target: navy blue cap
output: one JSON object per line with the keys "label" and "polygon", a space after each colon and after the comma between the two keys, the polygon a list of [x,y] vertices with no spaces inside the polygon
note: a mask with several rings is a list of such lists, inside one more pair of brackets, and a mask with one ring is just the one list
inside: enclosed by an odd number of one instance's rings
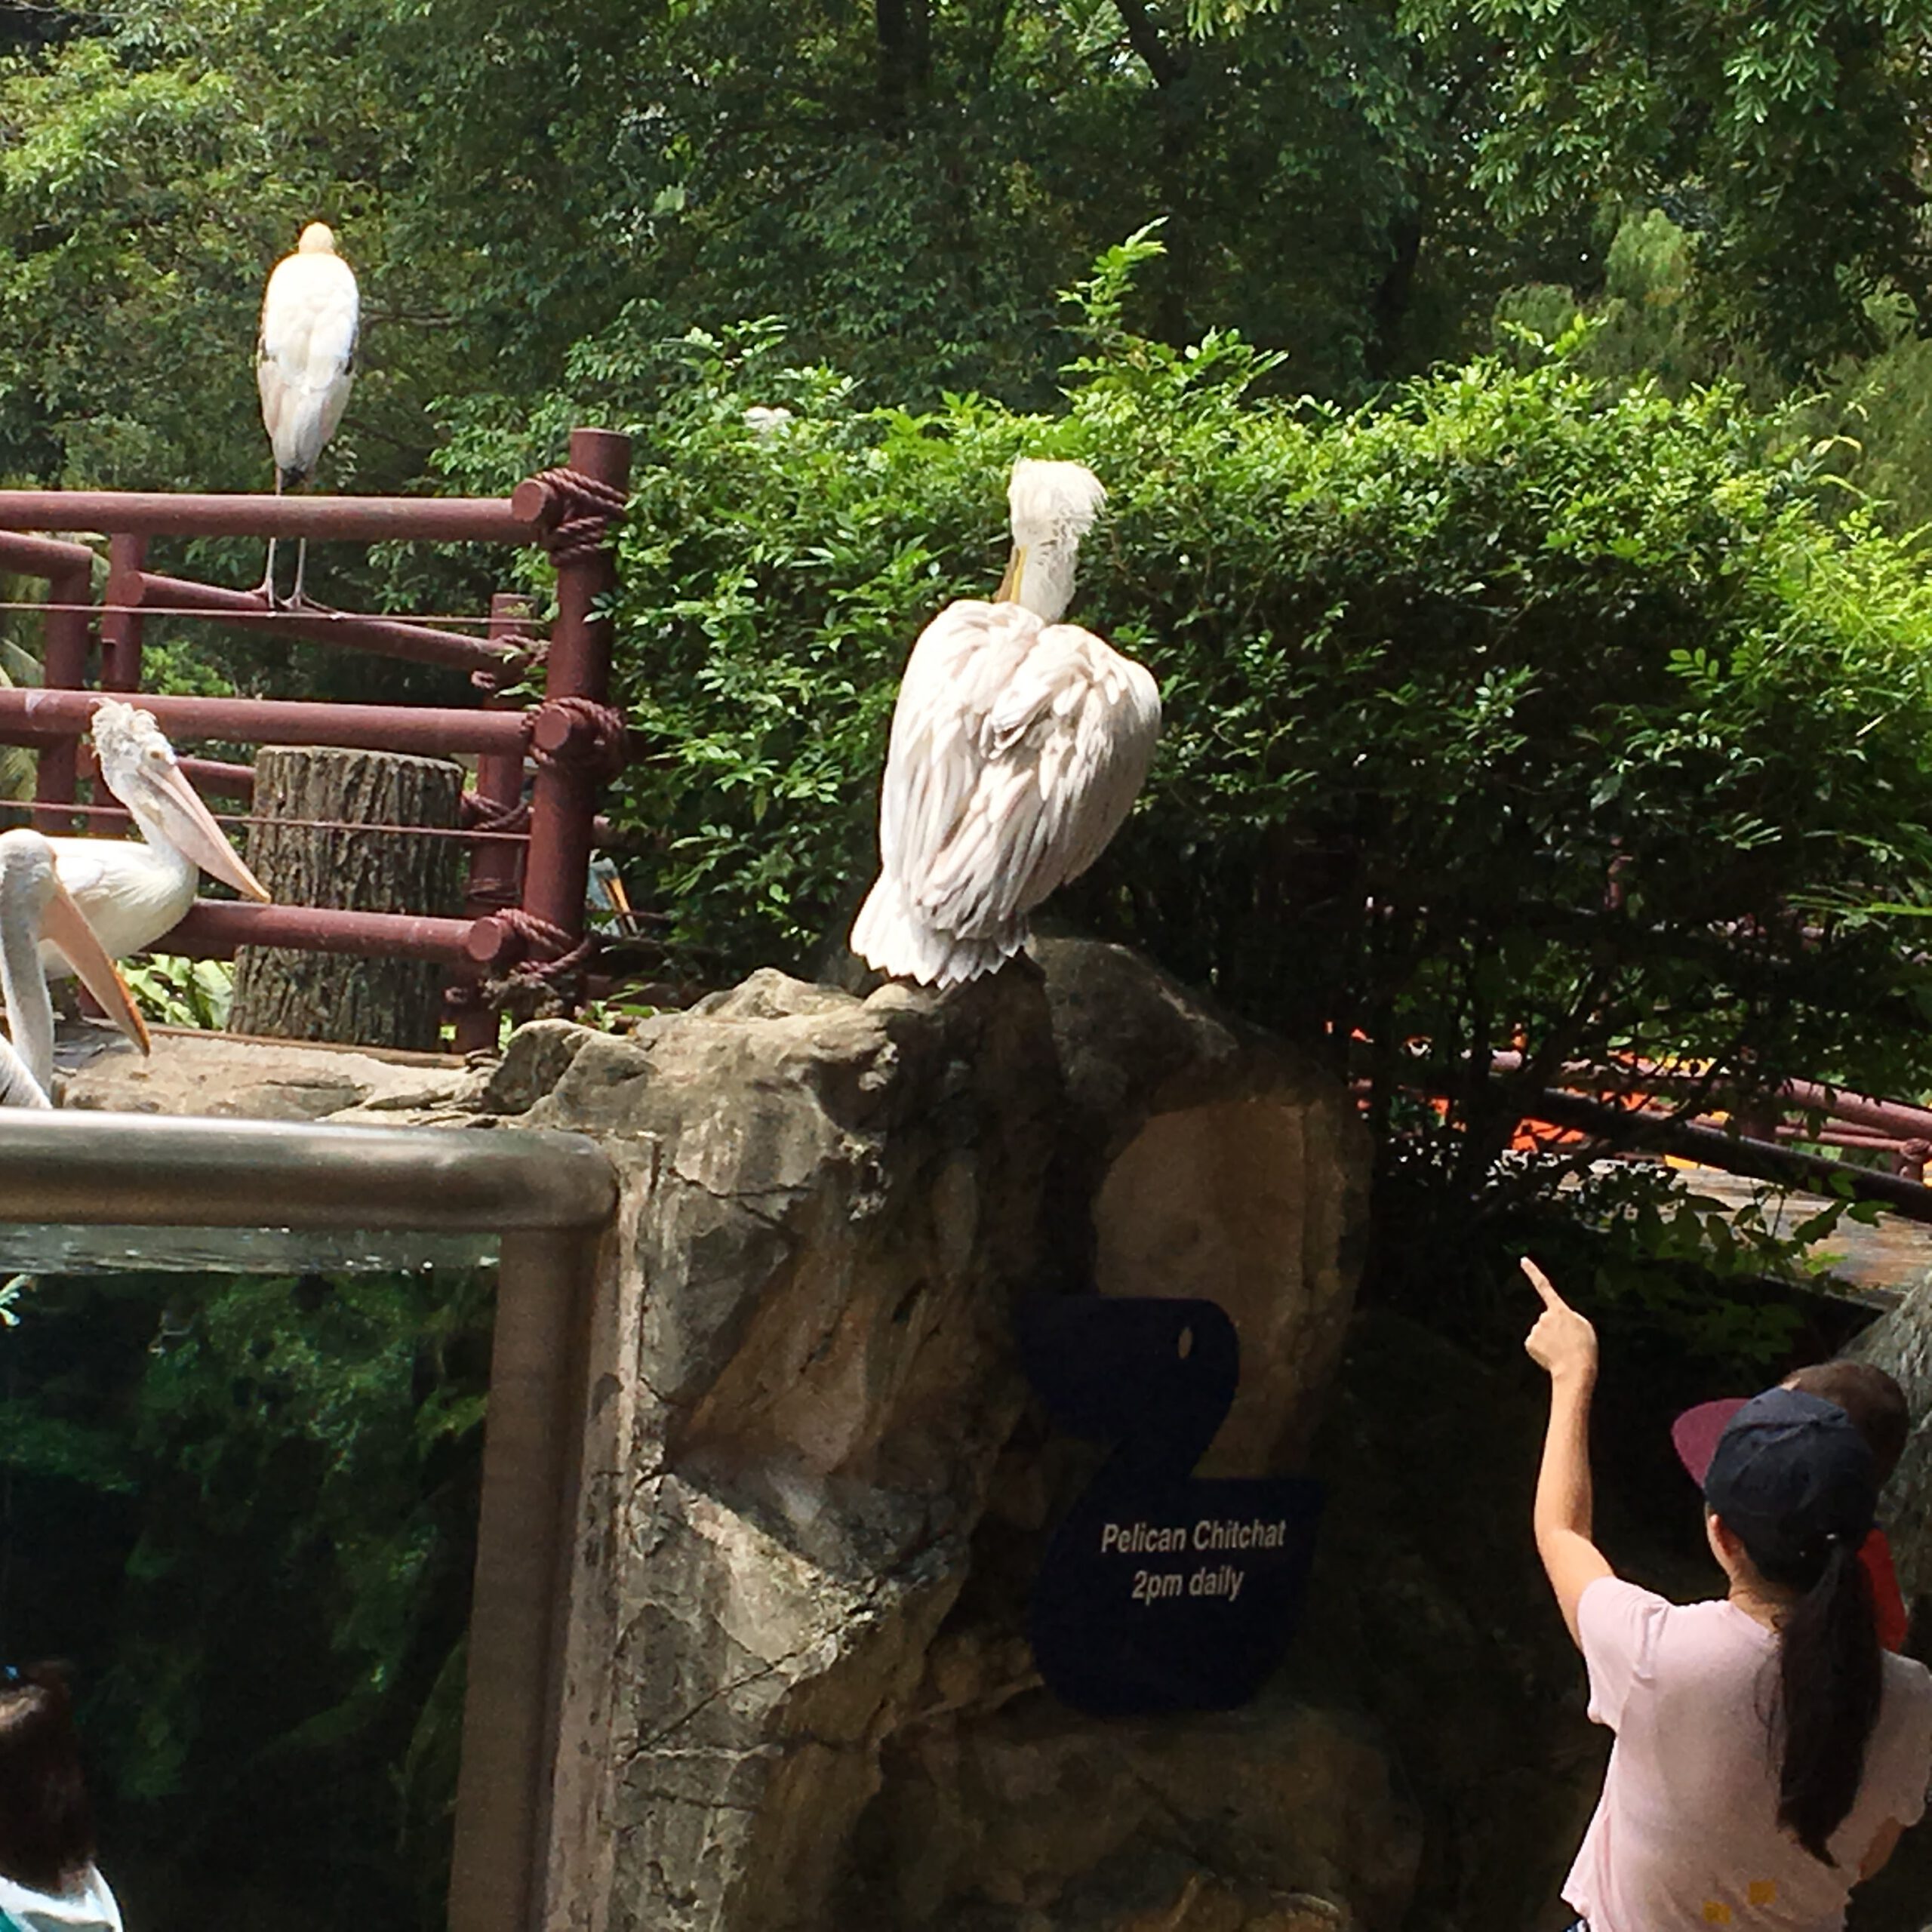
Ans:
{"label": "navy blue cap", "polygon": [[1844,1409],[1801,1391],[1775,1387],[1743,1404],[1723,1430],[1703,1477],[1703,1495],[1712,1510],[1738,1537],[1758,1570],[1772,1581],[1808,1585],[1822,1571],[1833,1541],[1856,1549],[1873,1527],[1879,1488],[1870,1447]]}

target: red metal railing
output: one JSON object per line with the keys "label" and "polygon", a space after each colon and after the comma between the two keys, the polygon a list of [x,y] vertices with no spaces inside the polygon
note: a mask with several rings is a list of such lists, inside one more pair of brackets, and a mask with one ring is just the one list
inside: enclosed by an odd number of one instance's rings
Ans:
{"label": "red metal railing", "polygon": [[[1756,1098],[1750,1122],[1733,1121],[1734,1128],[1755,1139],[1775,1143],[1795,1142],[1887,1154],[1894,1174],[1915,1184],[1923,1184],[1926,1164],[1932,1158],[1932,1109],[1800,1079],[1784,1079]],[[1695,1073],[1648,1061],[1632,1060],[1603,1068],[1580,1063],[1562,1069],[1563,1088],[1619,1105],[1626,1114],[1634,1108],[1651,1112],[1660,1102],[1663,1113],[1680,1116],[1666,1097],[1696,1094],[1703,1083]],[[1715,1098],[1680,1115],[1687,1121],[1712,1118],[1731,1121],[1731,1109]],[[1491,1056],[1492,1072],[1503,1077],[1521,1073],[1524,1063],[1521,1054],[1498,1051]]]}
{"label": "red metal railing", "polygon": [[[0,529],[0,568],[47,580],[48,606],[44,621],[45,675],[50,684],[78,685],[84,681],[90,644],[94,554],[84,546]],[[72,737],[48,741],[40,752],[36,796],[72,797],[77,772],[78,740]],[[51,518],[38,528],[74,528],[63,518]],[[59,823],[38,812],[35,817],[44,829]]]}
{"label": "red metal railing", "polygon": [[[85,687],[97,617],[100,692],[134,695],[171,735],[242,743],[300,744],[477,757],[477,786],[463,795],[463,826],[473,838],[465,915],[457,919],[200,900],[158,949],[226,957],[242,944],[432,959],[457,969],[449,991],[460,1051],[494,1044],[497,1023],[488,983],[523,977],[570,984],[591,955],[583,909],[598,791],[626,758],[623,719],[609,707],[611,623],[598,607],[617,581],[611,537],[629,481],[629,439],[610,432],[573,432],[568,466],[524,481],[507,499],[402,499],[0,491],[0,567],[47,580],[44,687],[0,691],[0,741],[40,749],[34,818],[45,830],[69,832],[80,810],[97,828],[123,815],[74,805],[83,739],[97,697]],[[542,648],[521,599],[497,598],[483,638],[385,617],[272,610],[260,595],[152,574],[146,568],[146,538],[155,534],[543,544],[556,563],[557,607],[545,655],[544,700],[525,711],[496,697]],[[480,694],[475,709],[165,697],[139,693],[144,623],[160,611],[272,630],[282,636],[469,672]],[[110,570],[103,604],[94,605],[90,549],[26,532],[78,529],[108,534]],[[192,758],[183,762],[202,789],[234,798],[252,795],[251,768]],[[535,767],[531,804],[522,801],[527,761]]]}
{"label": "red metal railing", "polygon": [[[1498,1051],[1490,1056],[1489,1079],[1497,1098],[1505,1095],[1521,1111],[1512,1145],[1520,1153],[1586,1152],[1678,1159],[1796,1189],[1875,1202],[1906,1218],[1932,1225],[1932,1188],[1925,1185],[1924,1169],[1932,1155],[1932,1109],[1800,1079],[1787,1079],[1753,1097],[1749,1117],[1736,1112],[1695,1072],[1635,1059],[1604,1066],[1574,1062],[1557,1071],[1561,1085],[1524,1088],[1524,1057],[1519,1052]],[[1463,1088],[1463,1078],[1420,1055],[1398,1077],[1398,1083],[1446,1115]],[[1810,1152],[1794,1143],[1889,1155],[1890,1172]],[[1359,1078],[1351,1083],[1358,1108],[1373,1105],[1373,1083]]]}

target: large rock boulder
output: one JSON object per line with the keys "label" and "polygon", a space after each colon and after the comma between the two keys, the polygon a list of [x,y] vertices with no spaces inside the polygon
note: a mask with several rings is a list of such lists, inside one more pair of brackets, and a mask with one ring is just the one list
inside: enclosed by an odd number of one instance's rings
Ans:
{"label": "large rock boulder", "polygon": [[[697,1929],[817,1924],[853,1824],[877,1783],[878,1742],[898,1723],[933,1633],[958,1591],[987,1479],[1024,1396],[1007,1340],[1009,1296],[1029,1271],[1051,1120],[1051,1041],[1038,986],[1020,980],[943,1001],[890,988],[866,1001],[766,974],[630,1041],[578,1035],[566,1058],[554,1032],[532,1043],[561,1075],[522,1118],[597,1134],[620,1171],[624,1201],[593,1351],[593,1417],[571,1637],[552,1890],[574,1927]],[[515,1054],[495,1085],[515,1091]]]}
{"label": "large rock boulder", "polygon": [[71,1021],[62,1024],[57,1051],[58,1103],[69,1109],[266,1120],[313,1121],[350,1115],[383,1124],[454,1105],[470,1082],[462,1061],[446,1057],[311,1043],[266,1042],[213,1032],[155,1029],[152,1054],[144,1057],[100,1022]]}
{"label": "large rock boulder", "polygon": [[1303,1454],[1341,1346],[1367,1236],[1370,1139],[1343,1085],[1307,1056],[1214,1011],[1123,947],[1061,940],[1040,944],[1067,1112],[1057,1171],[1060,1226],[1084,1246],[1094,1287],[1106,1295],[1205,1296],[1229,1313],[1241,1340],[1243,1373],[1233,1408],[1199,1472],[1208,1475],[1266,1474]]}
{"label": "large rock boulder", "polygon": [[1395,1924],[1415,1861],[1414,1829],[1369,1726],[1280,1695],[1235,1715],[1109,1727],[1069,1713],[1040,1689],[1020,1629],[1041,1540],[1099,1453],[1052,1435],[1017,1372],[1010,1314],[1017,1295],[1063,1291],[1211,1294],[1234,1315],[1246,1352],[1241,1398],[1217,1455],[1232,1472],[1261,1473],[1307,1441],[1346,1322],[1361,1241],[1366,1142],[1341,1090],[1287,1050],[1234,1028],[1118,949],[1072,945],[949,996],[887,986],[864,999],[770,974],[620,1040],[548,1022],[525,1029],[466,1099],[481,1114],[595,1134],[620,1171],[623,1199],[593,1340],[592,1401],[550,1872],[554,1922],[587,1932],[798,1932],[838,1925],[1222,1928]]}
{"label": "large rock boulder", "polygon": [[891,1750],[884,1789],[866,1820],[838,1924],[944,1927],[949,1932],[1126,1932],[1143,1926],[1223,1927],[1236,1932],[1284,1926],[1398,1927],[1408,1905],[1421,1847],[1417,1817],[1398,1789],[1381,1737],[1358,1717],[1311,1703],[1278,1686],[1235,1712],[1105,1724],[1079,1718],[1038,1692],[993,1709],[937,1721],[915,1719]]}
{"label": "large rock boulder", "polygon": [[[1367,1143],[1344,1091],[1318,1062],[1236,1025],[1119,949],[1057,941],[990,982],[946,998],[888,986],[864,998],[771,974],[620,1040],[555,1020],[525,1027],[491,1065],[164,1034],[145,1063],[99,1026],[63,1032],[68,1105],[513,1131],[526,1122],[595,1135],[623,1181],[590,1340],[589,1463],[570,1587],[564,1743],[549,1828],[550,1932],[1438,1932],[1564,1923],[1555,1892],[1600,1786],[1608,1734],[1585,1721],[1583,1680],[1527,1534],[1546,1390],[1515,1349],[1491,1361],[1383,1307],[1349,1315],[1366,1219]],[[1023,1296],[1206,1294],[1233,1314],[1244,1351],[1238,1402],[1203,1467],[1226,1475],[1308,1469],[1329,1487],[1306,1619],[1274,1680],[1239,1712],[1100,1724],[1063,1708],[1041,1686],[1023,1632],[1044,1542],[1103,1454],[1053,1430],[1016,1371],[1009,1312]],[[1599,1505],[1609,1546],[1641,1580],[1681,1595],[1709,1587],[1690,1490],[1678,1509],[1663,1411],[1624,1416],[1603,1413]],[[1921,1292],[1864,1344],[1905,1381],[1921,1423],[1887,1508],[1908,1588],[1931,1607],[1932,1298]],[[1912,1837],[1854,1905],[1854,1932],[1918,1932],[1932,1872]]]}

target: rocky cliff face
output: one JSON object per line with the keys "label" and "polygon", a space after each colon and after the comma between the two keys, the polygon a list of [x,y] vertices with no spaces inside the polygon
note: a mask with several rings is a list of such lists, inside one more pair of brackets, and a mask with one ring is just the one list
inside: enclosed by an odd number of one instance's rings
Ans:
{"label": "rocky cliff face", "polygon": [[1004,1338],[1007,1296],[1031,1268],[1051,1093],[1036,1077],[1051,1049],[1038,986],[939,1005],[891,989],[865,1003],[766,974],[632,1042],[552,1031],[528,1051],[569,1057],[555,1088],[523,1118],[598,1134],[623,1176],[624,1203],[593,1369],[594,1416],[565,1724],[579,1752],[563,1769],[558,1885],[573,1926],[677,1927],[813,1924],[839,1870],[850,1828],[876,1786],[878,1742],[893,1728],[965,1571],[968,1539],[1023,1393]]}
{"label": "rocky cliff face", "polygon": [[1213,1456],[1226,1473],[1264,1473],[1306,1446],[1345,1330],[1361,1235],[1366,1149],[1345,1094],[1286,1049],[1232,1029],[1124,952],[1069,943],[950,998],[889,986],[864,999],[771,974],[620,1041],[549,1023],[526,1029],[474,1103],[508,1119],[596,1134],[623,1174],[625,1199],[601,1304],[551,1883],[558,1923],[589,1932],[793,1932],[842,1925],[1209,1932],[1398,1924],[1419,1852],[1417,1827],[1369,1724],[1278,1690],[1236,1713],[1106,1725],[1068,1712],[1040,1689],[1020,1631],[1043,1534],[1094,1466],[1094,1451],[1051,1433],[1017,1370],[1010,1313],[1018,1297],[1068,1292],[1211,1294],[1235,1316],[1245,1350],[1241,1394]]}

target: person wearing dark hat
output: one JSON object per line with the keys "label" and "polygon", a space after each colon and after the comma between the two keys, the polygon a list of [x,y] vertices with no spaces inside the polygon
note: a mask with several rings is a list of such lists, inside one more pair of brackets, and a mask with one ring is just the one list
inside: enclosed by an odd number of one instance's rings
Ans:
{"label": "person wearing dark hat", "polygon": [[1594,1331],[1527,1260],[1522,1266],[1545,1305],[1525,1347],[1551,1377],[1551,1411],[1532,1517],[1539,1553],[1589,1676],[1589,1715],[1617,1734],[1603,1792],[1562,1895],[1586,1932],[1700,1932],[1713,1924],[1794,1932],[1840,1932],[1852,1886],[1886,1863],[1903,1829],[1921,1815],[1932,1770],[1932,1673],[1880,1647],[1860,1548],[1873,1525],[1878,1486],[1872,1450],[1842,1407],[1800,1390],[1774,1389],[1743,1404],[1724,1426],[1704,1473],[1707,1540],[1729,1586],[1722,1599],[1680,1606],[1618,1578],[1594,1542],[1587,1431],[1598,1356]]}
{"label": "person wearing dark hat", "polygon": [[[1910,1432],[1910,1415],[1903,1390],[1895,1379],[1876,1365],[1861,1361],[1838,1358],[1795,1370],[1780,1386],[1817,1396],[1844,1409],[1873,1452],[1877,1479],[1881,1491],[1900,1461]],[[1858,1552],[1871,1584],[1876,1626],[1882,1647],[1894,1651],[1903,1649],[1909,1633],[1909,1623],[1885,1531],[1875,1524]],[[1672,1444],[1685,1470],[1700,1487],[1718,1441],[1745,1398],[1734,1397],[1702,1403],[1678,1416],[1672,1426]]]}

